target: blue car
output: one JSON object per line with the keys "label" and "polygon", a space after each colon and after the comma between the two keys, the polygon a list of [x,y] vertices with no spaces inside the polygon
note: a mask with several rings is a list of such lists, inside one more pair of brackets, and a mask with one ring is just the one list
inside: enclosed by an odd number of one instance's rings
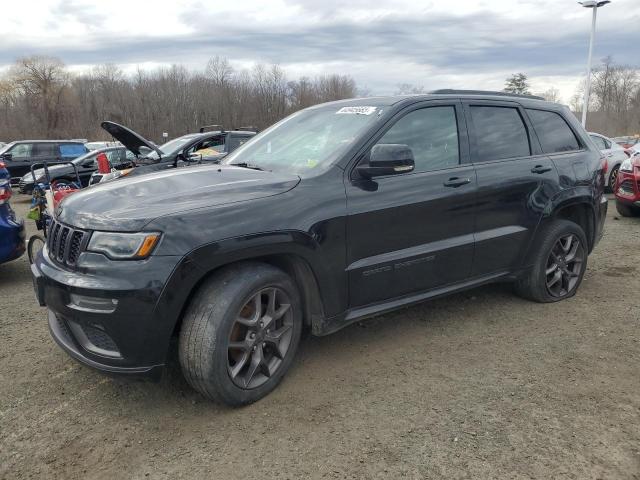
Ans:
{"label": "blue car", "polygon": [[5,167],[4,163],[0,162],[0,263],[8,262],[21,256],[25,250],[25,237],[24,222],[16,218],[15,213],[9,204],[9,200],[12,194],[10,183],[10,175]]}

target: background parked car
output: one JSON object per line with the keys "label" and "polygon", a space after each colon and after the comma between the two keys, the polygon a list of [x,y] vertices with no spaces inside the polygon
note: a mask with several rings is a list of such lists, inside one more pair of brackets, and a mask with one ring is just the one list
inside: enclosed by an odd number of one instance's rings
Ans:
{"label": "background parked car", "polygon": [[640,215],[640,153],[627,159],[621,164],[615,189],[616,203],[616,208],[619,214],[625,217]]}
{"label": "background parked car", "polygon": [[[236,130],[226,131],[220,127],[216,130],[204,132],[205,127],[201,128],[199,133],[188,134],[177,138],[158,146],[128,128],[113,122],[106,121],[102,123],[102,127],[136,156],[135,162],[136,168],[128,175],[138,175],[197,162],[208,162],[217,163],[228,154],[257,134],[255,131],[245,130]],[[98,179],[92,178],[90,184],[98,183]]]}
{"label": "background parked car", "polygon": [[615,186],[615,182],[618,175],[619,167],[628,157],[624,148],[611,139],[603,135],[597,133],[589,132],[590,137],[598,148],[607,159],[609,174],[606,178],[606,186],[613,190]]}
{"label": "background parked car", "polygon": [[89,142],[85,143],[85,145],[89,151],[99,150],[102,149],[112,147],[119,147],[123,145],[119,142],[109,142],[98,141],[94,142]]}
{"label": "background parked car", "polygon": [[4,162],[11,176],[11,182],[17,184],[22,176],[29,172],[32,163],[69,161],[87,153],[87,149],[83,143],[78,141],[58,140],[25,140],[12,142],[0,150],[0,161]]}
{"label": "background parked car", "polygon": [[19,257],[25,252],[25,234],[23,221],[18,219],[15,214],[9,203],[12,193],[10,183],[10,175],[3,162],[0,162],[0,264]]}
{"label": "background parked car", "polygon": [[[92,151],[72,161],[76,166],[83,187],[88,185],[92,174],[98,170],[96,159],[99,153],[105,153],[112,167],[118,170],[132,167],[135,156],[123,146],[118,147],[110,147]],[[53,166],[48,168],[51,181],[61,181],[76,182],[76,176],[73,167],[67,164]],[[20,193],[31,194],[34,186],[34,178],[30,171],[20,179],[19,186]],[[37,184],[46,180],[44,169],[36,169],[34,172]]]}
{"label": "background parked car", "polygon": [[630,136],[623,136],[619,137],[616,137],[612,139],[613,141],[625,149],[631,148],[632,147],[640,142],[640,137]]}

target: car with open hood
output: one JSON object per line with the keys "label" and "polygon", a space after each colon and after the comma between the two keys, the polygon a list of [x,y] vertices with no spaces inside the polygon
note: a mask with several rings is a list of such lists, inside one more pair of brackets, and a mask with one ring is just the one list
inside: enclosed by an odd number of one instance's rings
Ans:
{"label": "car with open hood", "polygon": [[218,164],[159,171],[98,185],[65,198],[57,207],[46,244],[31,267],[37,299],[47,310],[51,335],[64,351],[83,364],[111,374],[158,377],[166,362],[172,337],[177,337],[180,366],[188,383],[206,397],[232,405],[250,404],[276,388],[293,362],[303,329],[324,336],[358,320],[491,282],[512,282],[518,295],[539,302],[558,302],[577,294],[591,252],[602,236],[608,201],[604,193],[607,163],[573,114],[566,107],[534,97],[491,92],[445,90],[423,95],[351,99],[314,106],[290,115],[248,141]]}
{"label": "car with open hood", "polygon": [[[207,127],[202,127],[198,133],[187,134],[171,140],[159,146],[126,127],[110,121],[105,121],[101,125],[112,137],[120,142],[135,155],[135,168],[128,172],[126,176],[136,176],[166,169],[202,163],[219,163],[224,157],[254,136],[257,132],[249,130],[236,130],[226,131],[221,127],[212,131],[205,131]],[[89,184],[99,183],[103,174],[95,173]]]}

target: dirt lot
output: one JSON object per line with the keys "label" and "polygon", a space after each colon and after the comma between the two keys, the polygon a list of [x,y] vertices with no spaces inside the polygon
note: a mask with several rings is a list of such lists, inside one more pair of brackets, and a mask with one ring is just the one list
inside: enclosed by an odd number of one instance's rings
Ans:
{"label": "dirt lot", "polygon": [[[182,378],[175,359],[160,384],[114,380],[76,364],[49,338],[44,311],[34,301],[26,257],[0,267],[0,478],[212,478],[564,478],[583,479],[640,478],[640,219],[615,219],[612,201],[604,239],[591,257],[584,282],[576,298],[553,305],[538,305],[514,297],[506,285],[490,286],[404,310],[340,331],[330,337],[305,339],[293,370],[273,394],[250,407],[234,410],[212,404],[193,392]],[[28,205],[26,196],[12,202],[23,217]]]}

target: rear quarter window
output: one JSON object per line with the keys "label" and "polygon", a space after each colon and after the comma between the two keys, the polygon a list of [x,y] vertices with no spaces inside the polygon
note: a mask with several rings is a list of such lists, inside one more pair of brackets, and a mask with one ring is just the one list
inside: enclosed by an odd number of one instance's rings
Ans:
{"label": "rear quarter window", "polygon": [[59,146],[60,156],[63,158],[76,158],[86,153],[87,151],[86,147],[82,144],[60,144]]}
{"label": "rear quarter window", "polygon": [[537,135],[544,153],[558,153],[579,150],[581,147],[573,131],[561,115],[555,112],[541,110],[525,109],[532,123]]}

